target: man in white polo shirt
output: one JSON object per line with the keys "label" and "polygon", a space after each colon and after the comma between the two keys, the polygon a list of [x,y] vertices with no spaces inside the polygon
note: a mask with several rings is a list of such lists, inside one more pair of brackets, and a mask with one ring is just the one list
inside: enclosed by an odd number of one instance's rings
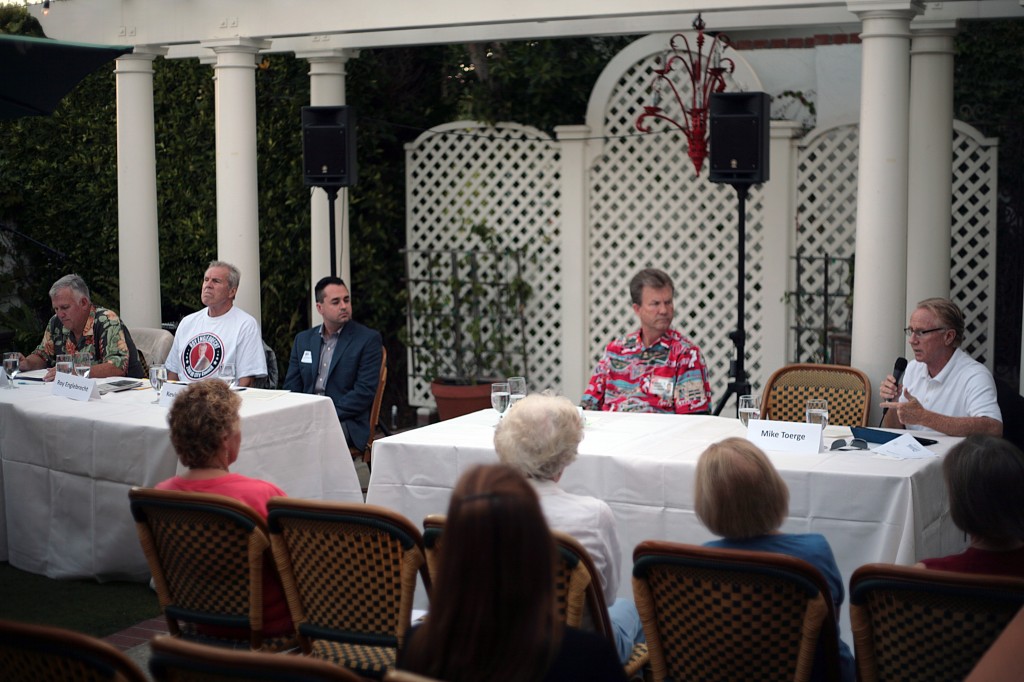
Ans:
{"label": "man in white polo shirt", "polygon": [[997,403],[995,382],[988,369],[960,350],[965,328],[963,313],[953,302],[944,298],[930,298],[920,302],[911,316],[909,325],[905,330],[915,358],[907,366],[902,393],[892,374],[880,385],[881,407],[890,408],[884,417],[883,426],[892,428],[927,429],[954,436],[977,434],[1001,436],[1003,432],[1002,414]]}
{"label": "man in white polo shirt", "polygon": [[253,379],[267,375],[266,359],[259,326],[253,317],[233,304],[240,280],[240,273],[234,265],[220,261],[212,261],[205,272],[201,297],[206,308],[185,317],[178,326],[172,347],[165,361],[169,379],[190,382],[219,376],[224,363],[234,363],[239,386],[249,386]]}

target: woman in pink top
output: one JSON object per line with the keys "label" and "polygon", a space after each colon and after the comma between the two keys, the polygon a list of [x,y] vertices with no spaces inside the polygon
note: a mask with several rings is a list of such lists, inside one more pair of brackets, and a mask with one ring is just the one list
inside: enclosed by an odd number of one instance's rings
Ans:
{"label": "woman in pink top", "polygon": [[970,536],[970,545],[963,553],[940,558],[928,559],[917,565],[939,570],[1024,577],[1024,453],[1010,442],[993,436],[971,435],[952,448],[942,462],[948,493],[951,517],[955,525]]}
{"label": "woman in pink top", "polygon": [[[272,497],[286,495],[281,489],[268,482],[229,472],[229,466],[238,459],[241,440],[239,409],[242,400],[222,380],[209,380],[190,384],[174,401],[168,415],[171,441],[181,463],[188,471],[157,484],[158,489],[218,494],[240,500],[266,518],[268,500]],[[264,618],[264,634],[269,637],[292,634],[294,630],[281,583],[271,558],[267,554],[263,572]]]}

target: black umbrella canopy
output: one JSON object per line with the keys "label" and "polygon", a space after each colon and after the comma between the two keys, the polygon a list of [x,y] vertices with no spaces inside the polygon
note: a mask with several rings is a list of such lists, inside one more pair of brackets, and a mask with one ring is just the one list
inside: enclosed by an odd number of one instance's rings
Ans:
{"label": "black umbrella canopy", "polygon": [[111,60],[132,50],[131,46],[95,45],[13,35],[0,35],[0,119],[12,119],[24,116],[51,114],[59,103],[83,78]]}

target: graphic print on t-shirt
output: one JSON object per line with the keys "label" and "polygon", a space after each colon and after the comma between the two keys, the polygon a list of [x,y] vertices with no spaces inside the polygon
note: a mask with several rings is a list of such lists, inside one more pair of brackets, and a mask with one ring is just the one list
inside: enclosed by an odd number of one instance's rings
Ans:
{"label": "graphic print on t-shirt", "polygon": [[201,333],[191,338],[186,345],[182,357],[182,363],[184,374],[191,380],[201,380],[213,374],[219,366],[223,358],[225,350],[222,341],[216,334],[208,333]]}

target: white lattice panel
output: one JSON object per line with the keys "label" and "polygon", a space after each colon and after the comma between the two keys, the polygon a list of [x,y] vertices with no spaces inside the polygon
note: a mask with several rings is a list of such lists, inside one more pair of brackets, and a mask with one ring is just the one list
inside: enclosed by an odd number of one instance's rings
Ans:
{"label": "white lattice panel", "polygon": [[[702,347],[709,369],[711,386],[716,402],[726,389],[734,347],[728,336],[737,324],[737,197],[733,187],[708,182],[706,165],[698,178],[688,157],[685,138],[677,130],[638,137],[634,126],[656,57],[652,54],[628,67],[613,87],[605,110],[603,136],[610,138],[590,173],[590,335],[588,341],[592,361],[596,363],[609,341],[639,327],[629,301],[628,280],[640,269],[650,266],[666,270],[676,285],[674,326]],[[752,382],[759,386],[767,377],[761,365],[761,295],[763,243],[761,193],[759,189],[752,191],[746,203],[746,370]],[[676,85],[687,98],[691,87],[674,72]],[[653,122],[651,130],[669,130],[661,122]]]}
{"label": "white lattice panel", "polygon": [[[801,143],[797,161],[796,255],[817,258],[812,261],[790,262],[788,266],[803,290],[817,294],[825,291],[823,259],[849,259],[855,253],[858,155],[859,136],[857,125],[842,125],[810,134]],[[824,362],[825,312],[823,297],[813,296],[798,301],[791,295],[790,316],[792,360],[796,362]],[[850,292],[852,285],[848,264],[839,260],[830,260],[827,291],[832,292]],[[852,311],[846,299],[831,299],[828,314],[828,328],[845,331],[849,328]],[[799,333],[791,328],[797,325],[805,328]]]}
{"label": "white lattice panel", "polygon": [[[996,150],[992,141],[983,138],[970,126],[956,121],[953,137],[951,255],[951,297],[964,311],[967,323],[963,350],[992,368],[995,290],[996,180]],[[797,191],[796,242],[798,255],[848,258],[855,255],[858,126],[850,124],[813,132],[801,143],[797,171]],[[802,332],[799,345],[805,351],[793,361],[820,361],[821,332],[824,322],[824,308],[818,298],[816,305],[804,306],[799,322],[812,330]],[[844,300],[834,300],[829,311],[829,326],[843,330],[849,323],[850,309]],[[801,288],[815,293],[824,290],[823,270],[806,269],[801,276]],[[837,264],[830,274],[829,291],[849,290],[853,283],[846,280],[844,266]],[[791,324],[796,324],[796,304],[790,306]]]}
{"label": "white lattice panel", "polygon": [[[527,379],[533,391],[548,387],[560,391],[560,331],[559,254],[560,248],[559,177],[557,144],[538,129],[510,123],[491,127],[475,122],[456,122],[435,127],[406,147],[407,192],[407,248],[412,249],[474,249],[483,247],[478,238],[468,233],[468,226],[481,222],[498,231],[506,248],[527,248],[522,274],[534,291],[527,307]],[[409,404],[432,405],[428,377],[409,375]],[[413,275],[426,264],[417,265],[413,258]]]}
{"label": "white lattice panel", "polygon": [[967,323],[963,348],[975,359],[993,369],[996,264],[997,186],[997,148],[992,140],[983,138],[976,129],[957,121],[954,128],[953,161],[951,270],[951,297],[963,310]]}

